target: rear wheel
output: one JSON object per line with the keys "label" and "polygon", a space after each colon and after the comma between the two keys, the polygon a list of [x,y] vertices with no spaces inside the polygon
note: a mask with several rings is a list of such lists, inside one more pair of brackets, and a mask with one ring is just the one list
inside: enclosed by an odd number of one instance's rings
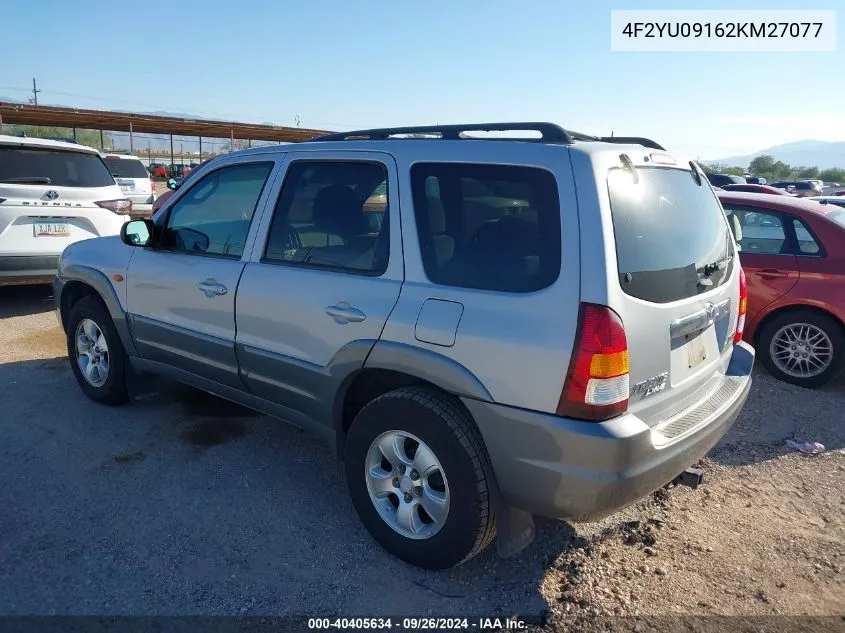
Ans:
{"label": "rear wheel", "polygon": [[67,334],[68,354],[73,372],[81,388],[89,398],[98,402],[113,405],[122,404],[128,401],[128,396],[124,372],[125,352],[110,315],[100,298],[94,295],[90,295],[81,299],[72,307],[68,321]]}
{"label": "rear wheel", "polygon": [[441,570],[460,564],[482,551],[495,537],[495,523],[490,492],[492,476],[487,455],[479,434],[467,412],[446,395],[428,387],[408,387],[389,392],[368,403],[355,418],[346,442],[345,459],[346,476],[352,500],[362,522],[376,540],[391,553],[409,563],[423,568]]}
{"label": "rear wheel", "polygon": [[766,324],[760,334],[758,349],[761,360],[771,374],[783,381],[805,387],[817,387],[826,383],[839,373],[843,366],[845,347],[842,325],[830,316],[809,310],[794,310],[778,315]]}

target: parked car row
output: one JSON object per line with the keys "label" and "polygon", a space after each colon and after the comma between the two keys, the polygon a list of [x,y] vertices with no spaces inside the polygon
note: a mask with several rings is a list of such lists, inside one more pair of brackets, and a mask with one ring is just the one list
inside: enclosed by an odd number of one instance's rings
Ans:
{"label": "parked car row", "polygon": [[[812,179],[789,181],[779,181],[768,184],[765,178],[750,176],[744,177],[730,174],[708,173],[707,177],[713,186],[728,190],[787,195],[799,197],[813,197],[822,195],[826,185],[822,180]],[[839,183],[827,183],[831,187],[839,187]],[[845,195],[845,190],[837,192],[835,195]]]}
{"label": "parked car row", "polygon": [[162,163],[152,162],[147,168],[151,177],[155,179],[165,180],[171,178],[180,179],[186,176],[201,163],[192,162],[187,165],[181,164],[174,164],[166,165]]}

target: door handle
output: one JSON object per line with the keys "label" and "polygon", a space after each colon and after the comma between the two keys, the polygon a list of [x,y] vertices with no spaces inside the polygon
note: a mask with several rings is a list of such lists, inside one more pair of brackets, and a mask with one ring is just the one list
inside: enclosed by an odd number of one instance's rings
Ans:
{"label": "door handle", "polygon": [[780,278],[784,278],[788,277],[788,272],[777,269],[762,269],[757,271],[757,275],[766,280],[772,280]]}
{"label": "door handle", "polygon": [[204,281],[197,283],[197,288],[205,294],[209,298],[227,294],[228,290],[225,285],[219,283],[213,279],[207,279]]}
{"label": "door handle", "polygon": [[365,320],[366,316],[363,312],[353,307],[348,302],[342,301],[334,305],[326,307],[325,312],[334,319],[336,323],[343,324],[350,322],[360,322]]}

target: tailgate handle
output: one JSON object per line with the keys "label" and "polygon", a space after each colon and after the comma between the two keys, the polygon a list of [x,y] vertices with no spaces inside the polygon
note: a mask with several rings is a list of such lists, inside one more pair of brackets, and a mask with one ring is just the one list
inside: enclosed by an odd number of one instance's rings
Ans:
{"label": "tailgate handle", "polygon": [[717,321],[729,315],[730,309],[730,299],[726,299],[715,305],[711,303],[704,308],[696,312],[676,320],[670,324],[670,335],[672,339],[680,338],[686,335],[695,334],[705,329]]}

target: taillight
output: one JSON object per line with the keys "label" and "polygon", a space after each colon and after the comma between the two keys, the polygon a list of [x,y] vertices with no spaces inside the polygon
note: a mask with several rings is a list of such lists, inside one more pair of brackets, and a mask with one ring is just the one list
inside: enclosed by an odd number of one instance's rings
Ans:
{"label": "taillight", "polygon": [[116,200],[99,201],[95,203],[100,207],[121,215],[126,215],[132,213],[132,202],[128,199],[114,199]]}
{"label": "taillight", "polygon": [[557,408],[557,415],[596,421],[608,419],[625,413],[628,408],[629,380],[629,359],[626,335],[622,321],[616,313],[606,306],[585,303],[580,306],[575,345],[568,372]]}
{"label": "taillight", "polygon": [[744,271],[740,266],[739,286],[740,284],[739,303],[739,307],[736,332],[734,336],[734,343],[738,343],[742,340],[746,318],[747,306],[747,293],[746,276]]}

